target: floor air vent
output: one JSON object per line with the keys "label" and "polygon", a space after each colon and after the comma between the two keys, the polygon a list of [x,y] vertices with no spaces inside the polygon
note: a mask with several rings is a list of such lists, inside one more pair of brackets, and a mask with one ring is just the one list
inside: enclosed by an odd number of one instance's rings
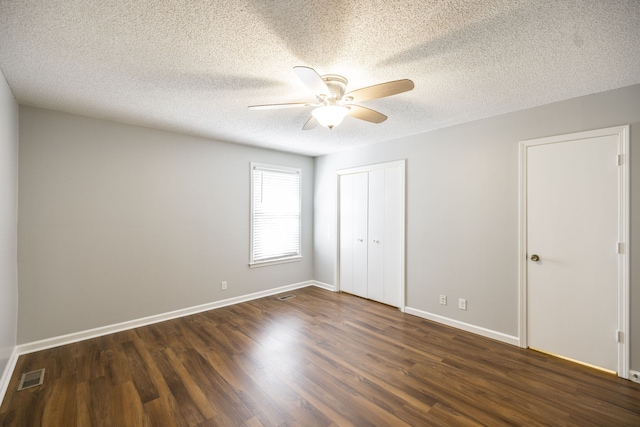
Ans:
{"label": "floor air vent", "polygon": [[295,297],[295,295],[291,294],[287,295],[286,295],[279,297],[278,298],[278,299],[283,301],[286,300],[290,299]]}
{"label": "floor air vent", "polygon": [[35,386],[43,384],[45,369],[42,369],[22,374],[19,386],[18,391]]}

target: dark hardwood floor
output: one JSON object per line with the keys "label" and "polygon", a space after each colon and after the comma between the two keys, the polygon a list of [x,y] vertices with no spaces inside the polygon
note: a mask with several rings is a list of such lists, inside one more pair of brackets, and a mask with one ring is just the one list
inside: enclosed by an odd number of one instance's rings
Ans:
{"label": "dark hardwood floor", "polygon": [[[296,297],[283,301],[270,297],[22,356],[19,360],[0,411],[0,425],[5,426],[345,426],[448,426],[467,425],[640,426],[640,384],[529,350],[525,350],[414,317],[387,306],[351,296],[310,287],[290,292]],[[21,373],[46,367],[45,384],[16,392]]]}

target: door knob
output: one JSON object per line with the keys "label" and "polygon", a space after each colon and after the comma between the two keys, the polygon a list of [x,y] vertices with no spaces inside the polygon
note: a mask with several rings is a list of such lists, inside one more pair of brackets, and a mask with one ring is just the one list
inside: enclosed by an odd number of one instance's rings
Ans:
{"label": "door knob", "polygon": [[536,262],[540,260],[539,256],[535,254],[533,254],[530,259],[532,259],[530,260]]}

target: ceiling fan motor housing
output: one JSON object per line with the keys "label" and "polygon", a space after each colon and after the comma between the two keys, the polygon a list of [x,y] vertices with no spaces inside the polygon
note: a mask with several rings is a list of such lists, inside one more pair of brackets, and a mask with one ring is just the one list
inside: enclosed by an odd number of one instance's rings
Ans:
{"label": "ceiling fan motor housing", "polygon": [[322,75],[321,77],[330,91],[329,97],[328,98],[335,101],[338,101],[342,99],[345,93],[348,80],[342,76],[332,74]]}

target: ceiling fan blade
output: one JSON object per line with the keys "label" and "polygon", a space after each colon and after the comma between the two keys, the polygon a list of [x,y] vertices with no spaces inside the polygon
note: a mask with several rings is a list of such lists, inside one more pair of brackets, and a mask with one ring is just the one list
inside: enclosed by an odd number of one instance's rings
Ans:
{"label": "ceiling fan blade", "polygon": [[296,74],[301,81],[309,88],[314,95],[318,95],[323,94],[330,95],[330,91],[325,82],[317,72],[313,69],[309,67],[303,66],[297,66],[293,68],[293,69]]}
{"label": "ceiling fan blade", "polygon": [[309,118],[305,124],[302,129],[305,130],[309,130],[315,128],[319,123],[317,119],[313,116]]}
{"label": "ceiling fan blade", "polygon": [[247,108],[256,110],[267,109],[278,109],[287,108],[306,107],[316,105],[312,103],[285,103],[281,104],[274,104],[258,105],[250,106]]}
{"label": "ceiling fan blade", "polygon": [[360,102],[394,95],[414,89],[414,83],[408,79],[403,79],[379,84],[359,89],[356,90],[345,95],[345,97],[351,97],[354,102]]}
{"label": "ceiling fan blade", "polygon": [[356,105],[346,105],[349,109],[349,115],[355,118],[374,123],[381,123],[387,119],[387,116],[374,110],[364,107]]}

